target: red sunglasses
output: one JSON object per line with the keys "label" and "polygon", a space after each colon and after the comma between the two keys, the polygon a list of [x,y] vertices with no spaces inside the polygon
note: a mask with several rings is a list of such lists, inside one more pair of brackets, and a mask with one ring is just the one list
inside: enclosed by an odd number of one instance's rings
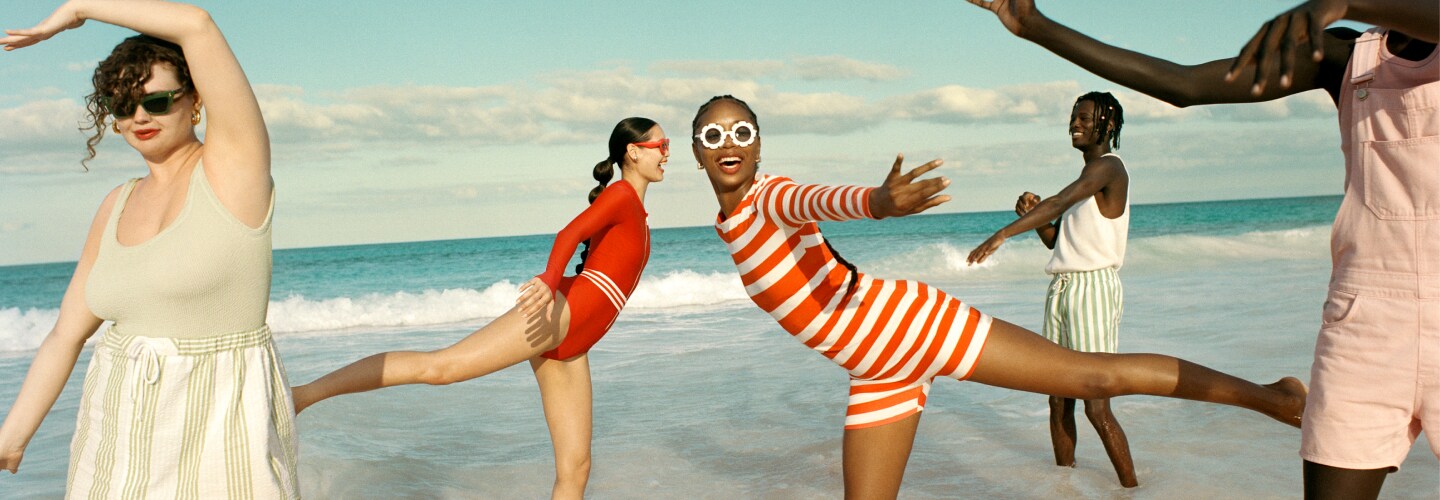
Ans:
{"label": "red sunglasses", "polygon": [[639,142],[629,143],[633,145],[640,147],[653,149],[658,148],[662,155],[668,155],[669,151],[670,139],[666,138],[658,141]]}

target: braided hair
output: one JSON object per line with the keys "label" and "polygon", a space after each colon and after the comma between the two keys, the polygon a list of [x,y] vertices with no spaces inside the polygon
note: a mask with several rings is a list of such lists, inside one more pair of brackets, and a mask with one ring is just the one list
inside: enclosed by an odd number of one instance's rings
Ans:
{"label": "braided hair", "polygon": [[[1107,92],[1089,92],[1079,97],[1072,108],[1072,112],[1082,102],[1089,101],[1095,104],[1095,130],[1097,137],[1097,144],[1103,144],[1108,140],[1114,148],[1118,149],[1121,129],[1124,122],[1122,106],[1112,94]],[[1110,131],[1106,132],[1107,123],[1110,127]]]}
{"label": "braided hair", "polygon": [[[751,123],[758,128],[758,119],[755,113],[745,101],[727,94],[713,97],[699,107],[692,121],[692,135],[698,133],[700,125],[700,118],[709,108],[712,104],[718,101],[727,100],[738,104],[749,114]],[[817,227],[817,232],[833,257],[844,267],[849,271],[849,280],[846,291],[846,296],[852,295],[858,284],[858,270],[856,266],[845,259],[841,255],[824,235],[819,232]]]}
{"label": "braided hair", "polygon": [[[616,167],[623,166],[623,160],[629,144],[636,142],[643,142],[657,123],[652,120],[641,117],[631,117],[620,121],[613,130],[608,142],[608,156],[593,167],[592,177],[598,182],[598,186],[592,189],[588,195],[588,201],[593,204],[613,177]],[[576,274],[582,272],[588,253],[591,241],[587,239],[584,243],[579,262],[574,270]]]}

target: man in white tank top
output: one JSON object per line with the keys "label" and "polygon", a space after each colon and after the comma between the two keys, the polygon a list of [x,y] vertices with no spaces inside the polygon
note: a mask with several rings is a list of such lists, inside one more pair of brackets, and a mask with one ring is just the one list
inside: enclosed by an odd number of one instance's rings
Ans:
{"label": "man in white tank top", "polygon": [[[1124,110],[1110,93],[1090,92],[1078,98],[1072,110],[1069,126],[1071,145],[1082,153],[1085,162],[1079,177],[1054,196],[1042,200],[1032,192],[1024,192],[1017,201],[1015,209],[1020,218],[996,233],[969,254],[969,263],[981,263],[1009,238],[1034,228],[1043,243],[1054,251],[1045,271],[1053,276],[1046,299],[1044,336],[1064,347],[1085,352],[1116,353],[1119,323],[1123,307],[1123,294],[1118,272],[1123,263],[1128,235],[1128,174],[1121,159],[1111,151],[1117,148]],[[1124,487],[1138,486],[1126,438],[1110,409],[1108,399],[1085,400],[1086,415],[1096,429]],[[1050,428],[1057,466],[1075,467],[1076,430],[1073,399],[1050,397]]]}

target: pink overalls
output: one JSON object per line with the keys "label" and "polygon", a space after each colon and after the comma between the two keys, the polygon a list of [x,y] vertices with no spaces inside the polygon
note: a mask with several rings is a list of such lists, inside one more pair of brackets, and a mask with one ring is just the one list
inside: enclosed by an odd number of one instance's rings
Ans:
{"label": "pink overalls", "polygon": [[1301,457],[1318,464],[1351,469],[1398,468],[1423,427],[1432,451],[1440,458],[1440,67],[1436,51],[1420,62],[1402,59],[1387,51],[1384,30],[1368,31],[1356,41],[1339,99],[1339,119],[1346,165],[1345,195],[1332,232],[1333,271],[1311,372],[1311,390],[1303,420]]}

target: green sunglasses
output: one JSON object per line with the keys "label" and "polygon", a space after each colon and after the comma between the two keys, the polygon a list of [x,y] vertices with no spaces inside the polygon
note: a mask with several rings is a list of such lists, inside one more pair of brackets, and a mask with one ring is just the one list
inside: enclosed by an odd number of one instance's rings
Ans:
{"label": "green sunglasses", "polygon": [[[152,116],[161,116],[171,113],[175,97],[183,94],[184,88],[172,90],[156,92],[144,95],[139,100],[139,106]],[[134,115],[137,107],[134,103],[121,101],[117,106],[115,100],[108,96],[102,96],[97,99],[106,112],[118,118],[126,118]]]}

